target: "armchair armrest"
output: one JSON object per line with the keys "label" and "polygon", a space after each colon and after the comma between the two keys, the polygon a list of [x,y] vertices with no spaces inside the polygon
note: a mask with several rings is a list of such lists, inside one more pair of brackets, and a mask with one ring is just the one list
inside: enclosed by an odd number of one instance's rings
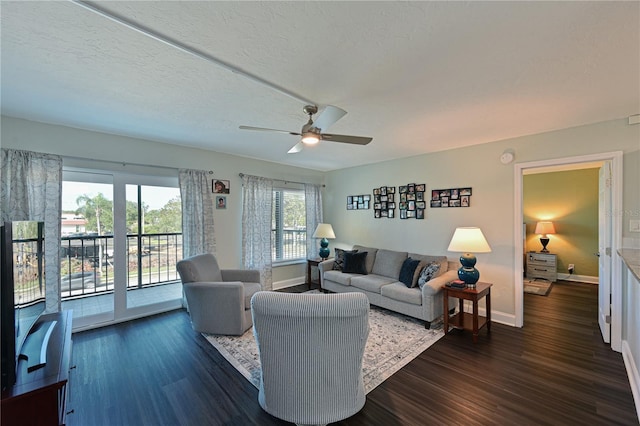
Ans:
{"label": "armchair armrest", "polygon": [[221,270],[223,282],[232,281],[251,282],[260,283],[260,272],[257,270],[228,269],[227,269]]}

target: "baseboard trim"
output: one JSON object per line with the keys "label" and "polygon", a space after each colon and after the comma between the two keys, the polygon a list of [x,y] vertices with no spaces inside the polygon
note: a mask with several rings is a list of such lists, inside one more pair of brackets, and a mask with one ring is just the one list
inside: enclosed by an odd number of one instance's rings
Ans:
{"label": "baseboard trim", "polygon": [[640,420],[640,375],[636,366],[631,349],[628,344],[627,340],[622,340],[622,353],[624,362],[627,372],[636,408],[636,412]]}
{"label": "baseboard trim", "polygon": [[277,290],[303,284],[305,283],[305,278],[306,277],[302,276],[300,277],[296,277],[291,279],[279,281],[277,282],[273,282],[273,290]]}
{"label": "baseboard trim", "polygon": [[596,276],[590,276],[571,274],[558,274],[558,279],[561,280],[575,282],[583,282],[593,284],[598,284],[600,279]]}

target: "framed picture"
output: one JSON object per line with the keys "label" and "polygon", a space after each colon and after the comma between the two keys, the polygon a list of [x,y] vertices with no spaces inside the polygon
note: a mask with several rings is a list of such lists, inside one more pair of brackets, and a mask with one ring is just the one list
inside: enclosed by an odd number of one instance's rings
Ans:
{"label": "framed picture", "polygon": [[424,209],[417,209],[416,212],[416,219],[424,219]]}
{"label": "framed picture", "polygon": [[227,205],[226,197],[224,196],[216,196],[216,209],[226,209],[226,203]]}
{"label": "framed picture", "polygon": [[212,182],[212,191],[213,193],[224,194],[229,194],[230,192],[230,181],[228,180],[220,180],[214,179]]}

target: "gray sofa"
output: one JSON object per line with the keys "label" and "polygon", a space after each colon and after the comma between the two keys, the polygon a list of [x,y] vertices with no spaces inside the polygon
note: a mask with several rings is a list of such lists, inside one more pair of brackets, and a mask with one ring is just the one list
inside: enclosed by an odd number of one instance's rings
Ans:
{"label": "gray sofa", "polygon": [[[329,259],[319,264],[321,289],[338,293],[349,292],[360,292],[366,295],[372,305],[381,307],[425,321],[426,328],[430,327],[431,322],[441,317],[443,313],[442,287],[447,283],[458,278],[457,274],[458,262],[449,262],[446,256],[432,256],[353,245],[353,250],[360,252],[367,252],[365,263],[366,274],[351,273],[333,269],[334,265],[334,259]],[[439,272],[421,287],[409,287],[398,280],[404,262],[408,257],[422,261],[421,265],[426,265],[435,262],[440,265]],[[456,299],[450,299],[449,304],[449,309],[455,308]]]}

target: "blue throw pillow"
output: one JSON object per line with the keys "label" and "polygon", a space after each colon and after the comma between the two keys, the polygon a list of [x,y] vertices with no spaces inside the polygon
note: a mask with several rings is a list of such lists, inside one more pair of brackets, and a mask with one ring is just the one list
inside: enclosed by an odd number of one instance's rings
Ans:
{"label": "blue throw pillow", "polygon": [[418,286],[422,289],[426,283],[436,276],[440,268],[440,263],[434,262],[424,267],[418,279]]}
{"label": "blue throw pillow", "polygon": [[420,260],[415,260],[409,257],[404,261],[400,271],[399,281],[406,285],[407,287],[411,288],[413,284],[413,277],[416,269],[420,262]]}
{"label": "blue throw pillow", "polygon": [[366,265],[366,260],[368,252],[360,252],[354,253],[346,251],[344,253],[344,259],[342,272],[347,273],[352,273],[365,275],[367,274]]}

